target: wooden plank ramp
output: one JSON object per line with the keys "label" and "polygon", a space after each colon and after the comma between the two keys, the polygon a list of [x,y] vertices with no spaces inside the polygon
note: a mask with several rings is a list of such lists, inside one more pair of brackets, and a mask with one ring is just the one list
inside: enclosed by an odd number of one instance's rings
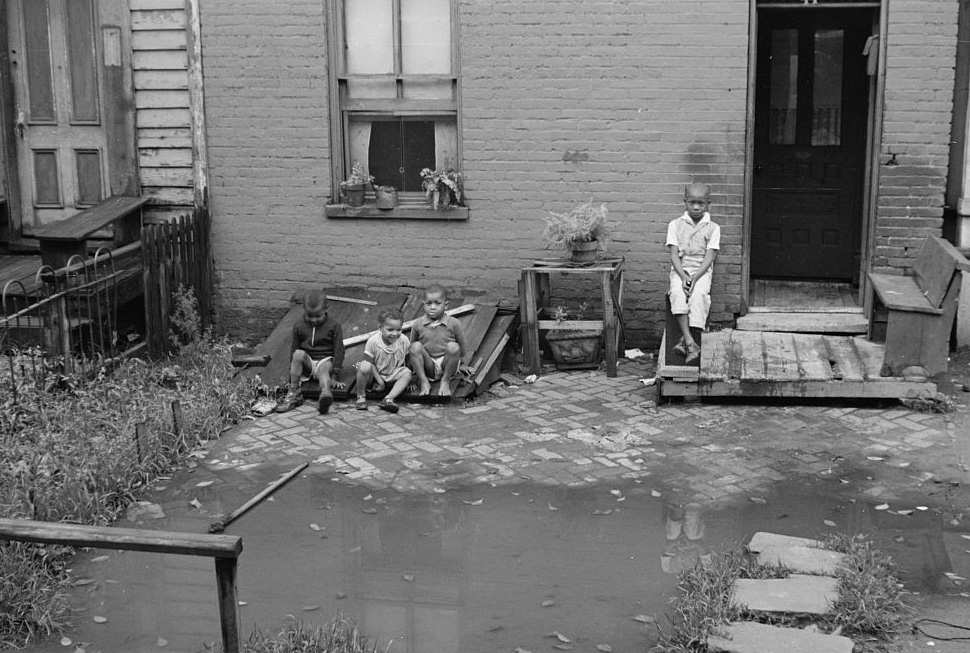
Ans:
{"label": "wooden plank ramp", "polygon": [[700,366],[695,379],[688,378],[677,366],[664,365],[666,342],[661,347],[658,373],[662,396],[752,397],[855,398],[904,398],[937,392],[935,383],[909,381],[899,377],[884,377],[880,375],[885,347],[861,337],[796,333],[725,330],[703,334]]}

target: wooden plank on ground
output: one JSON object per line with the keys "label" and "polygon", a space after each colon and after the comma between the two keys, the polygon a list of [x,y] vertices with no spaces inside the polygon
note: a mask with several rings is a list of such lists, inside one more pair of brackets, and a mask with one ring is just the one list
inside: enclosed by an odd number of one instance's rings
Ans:
{"label": "wooden plank on ground", "polygon": [[846,382],[857,382],[865,380],[868,376],[866,368],[859,351],[855,345],[856,339],[847,337],[825,336],[824,341],[833,370],[833,377]]}
{"label": "wooden plank on ground", "polygon": [[727,377],[728,381],[740,380],[743,374],[744,366],[743,353],[736,329],[728,331],[729,339],[726,345],[725,350],[727,370]]}
{"label": "wooden plank on ground", "polygon": [[898,379],[887,378],[882,380],[857,382],[821,381],[797,381],[772,383],[764,382],[698,381],[697,395],[707,397],[791,397],[814,398],[912,398],[927,393],[935,393],[937,389],[936,383],[926,382],[909,382]]}
{"label": "wooden plank on ground", "polygon": [[498,312],[498,306],[478,304],[475,311],[471,314],[467,326],[463,324],[465,335],[467,351],[462,352],[462,363],[467,366],[477,357],[482,357],[478,351],[492,324]]}
{"label": "wooden plank on ground", "polygon": [[766,379],[765,358],[763,332],[746,332],[734,330],[732,340],[740,347],[741,361],[741,381],[762,381]]}
{"label": "wooden plank on ground", "polygon": [[893,377],[883,377],[881,374],[883,363],[885,359],[885,345],[881,343],[875,343],[861,337],[852,338],[855,347],[859,354],[860,361],[865,373],[866,379],[870,381],[880,381],[892,378]]}
{"label": "wooden plank on ground", "polygon": [[799,378],[799,367],[794,344],[792,338],[793,334],[783,333],[766,332],[761,334],[763,354],[765,379],[769,381],[791,381]]}
{"label": "wooden plank on ground", "polygon": [[823,381],[834,380],[833,371],[824,337],[820,335],[792,334],[791,341],[794,347],[798,365],[799,377],[804,380],[817,381]]}
{"label": "wooden plank on ground", "polygon": [[702,334],[702,347],[699,378],[707,380],[726,380],[728,376],[728,352],[731,336],[731,330],[726,331],[710,332]]}

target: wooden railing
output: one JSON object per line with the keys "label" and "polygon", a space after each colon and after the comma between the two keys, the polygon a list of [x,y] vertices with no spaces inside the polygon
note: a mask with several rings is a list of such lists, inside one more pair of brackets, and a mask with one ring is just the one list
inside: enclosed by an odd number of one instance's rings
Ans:
{"label": "wooden railing", "polygon": [[215,566],[221,629],[224,653],[239,653],[239,640],[236,589],[237,561],[242,551],[242,540],[239,536],[201,534],[135,529],[98,527],[22,520],[0,519],[0,541],[5,540],[79,547],[88,547],[210,557],[215,558]]}

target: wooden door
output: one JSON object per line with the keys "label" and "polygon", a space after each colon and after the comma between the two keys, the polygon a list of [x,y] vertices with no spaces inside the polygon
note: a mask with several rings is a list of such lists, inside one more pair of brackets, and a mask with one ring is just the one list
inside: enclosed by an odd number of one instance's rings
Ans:
{"label": "wooden door", "polygon": [[844,280],[857,279],[860,255],[869,88],[865,43],[873,29],[873,13],[856,10],[762,10],[759,15],[751,249],[751,275],[755,277]]}
{"label": "wooden door", "polygon": [[25,235],[41,225],[67,217],[79,210],[93,205],[108,195],[105,99],[99,24],[96,0],[7,0],[7,41],[15,100],[12,107],[13,137],[19,183],[19,225]]}

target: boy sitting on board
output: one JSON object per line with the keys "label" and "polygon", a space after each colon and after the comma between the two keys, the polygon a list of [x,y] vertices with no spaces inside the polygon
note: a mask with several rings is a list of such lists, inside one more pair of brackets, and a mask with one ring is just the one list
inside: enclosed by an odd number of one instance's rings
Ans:
{"label": "boy sitting on board", "polygon": [[319,414],[326,414],[334,400],[332,389],[343,389],[346,385],[338,380],[344,357],[344,348],[341,324],[327,318],[328,303],[324,291],[305,291],[303,299],[304,315],[302,320],[294,324],[292,335],[292,350],[290,370],[289,387],[287,394],[277,407],[277,412],[286,412],[303,404],[301,382],[312,377],[318,380],[320,387],[318,410]]}
{"label": "boy sitting on board", "polygon": [[391,413],[397,413],[399,408],[394,400],[406,389],[412,378],[412,372],[406,365],[406,359],[410,349],[410,341],[402,332],[404,319],[402,312],[398,308],[381,311],[379,318],[379,332],[370,337],[365,344],[363,361],[357,365],[356,388],[357,393],[356,406],[357,410],[367,410],[366,391],[370,386],[381,392],[389,382],[394,384],[384,399],[379,402],[378,407]]}
{"label": "boy sitting on board", "polygon": [[458,371],[462,354],[466,349],[465,338],[461,324],[457,318],[444,314],[449,302],[446,290],[438,284],[433,284],[426,289],[424,303],[425,315],[415,320],[411,331],[410,365],[419,383],[418,396],[426,396],[430,394],[432,382],[440,379],[439,396],[450,396],[452,392],[451,385],[452,379]]}
{"label": "boy sitting on board", "polygon": [[684,199],[686,210],[681,216],[669,223],[666,241],[671,260],[669,295],[672,313],[675,317],[681,332],[681,338],[674,347],[674,351],[685,357],[685,363],[691,365],[699,359],[700,349],[690,329],[695,329],[698,333],[705,328],[711,303],[710,292],[713,270],[713,264],[720,246],[720,227],[711,220],[709,211],[711,188],[706,184],[695,182],[685,187]]}

